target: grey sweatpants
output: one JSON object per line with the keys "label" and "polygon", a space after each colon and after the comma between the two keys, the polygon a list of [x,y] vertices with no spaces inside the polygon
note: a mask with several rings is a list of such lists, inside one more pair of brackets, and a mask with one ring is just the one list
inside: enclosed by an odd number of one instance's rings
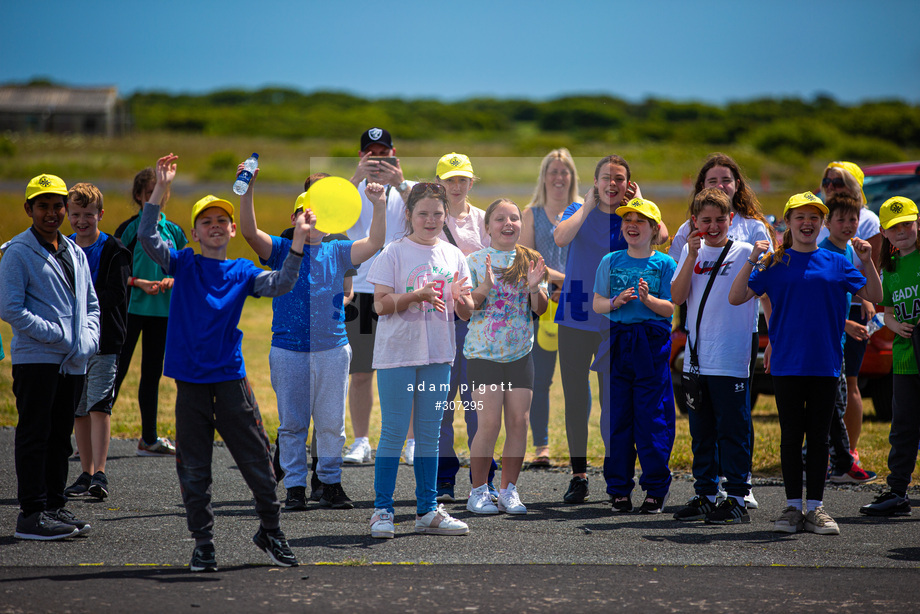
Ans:
{"label": "grey sweatpants", "polygon": [[316,455],[318,459],[316,473],[323,484],[339,483],[341,479],[342,449],[345,442],[345,419],[348,373],[352,352],[349,344],[340,347],[318,352],[296,352],[272,346],[270,352],[271,382],[276,394],[280,425],[278,429],[281,465],[285,473],[285,487],[306,486],[308,467],[306,444],[311,418],[314,422],[317,445]]}
{"label": "grey sweatpants", "polygon": [[276,483],[270,451],[270,444],[264,429],[259,409],[248,379],[244,379],[210,384],[189,383],[177,380],[176,415],[176,462],[181,491],[186,511],[188,528],[197,541],[211,540],[214,518],[211,503],[212,472],[211,466],[215,428],[220,434],[254,497],[256,510],[263,528],[270,530],[279,528],[281,507],[276,494]]}

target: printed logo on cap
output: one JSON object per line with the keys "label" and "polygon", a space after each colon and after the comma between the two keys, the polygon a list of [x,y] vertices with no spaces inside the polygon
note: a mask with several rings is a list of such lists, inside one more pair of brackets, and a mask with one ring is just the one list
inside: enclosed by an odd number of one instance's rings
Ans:
{"label": "printed logo on cap", "polygon": [[903,207],[901,203],[897,201],[893,203],[892,203],[889,208],[892,213],[897,214],[901,213],[903,211]]}
{"label": "printed logo on cap", "polygon": [[814,194],[810,192],[806,192],[804,195],[804,198],[809,201],[817,201],[818,199]]}
{"label": "printed logo on cap", "polygon": [[456,155],[449,160],[449,164],[452,166],[456,167],[461,165],[461,161]]}
{"label": "printed logo on cap", "polygon": [[41,187],[46,188],[52,186],[52,182],[47,176],[43,175],[39,180],[38,183]]}
{"label": "printed logo on cap", "polygon": [[380,139],[383,133],[383,130],[379,128],[373,128],[368,131],[368,134],[371,140],[376,141]]}

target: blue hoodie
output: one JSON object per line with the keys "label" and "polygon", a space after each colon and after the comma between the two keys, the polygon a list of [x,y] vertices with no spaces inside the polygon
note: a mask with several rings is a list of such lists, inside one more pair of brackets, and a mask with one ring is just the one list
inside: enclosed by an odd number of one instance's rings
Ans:
{"label": "blue hoodie", "polygon": [[71,290],[66,274],[58,261],[37,240],[31,230],[28,229],[0,247],[3,254],[0,265],[0,317],[11,325],[14,334],[11,344],[11,359],[13,364],[59,364],[61,374],[86,374],[88,359],[97,352],[100,332],[100,313],[89,267],[84,253],[74,242],[59,234],[59,240],[64,242],[74,262],[75,292]]}

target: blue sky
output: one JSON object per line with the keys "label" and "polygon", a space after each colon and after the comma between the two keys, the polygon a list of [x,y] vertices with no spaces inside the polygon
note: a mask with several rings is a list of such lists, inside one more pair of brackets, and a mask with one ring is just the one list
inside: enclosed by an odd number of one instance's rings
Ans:
{"label": "blue sky", "polygon": [[474,96],[548,98],[571,93],[605,93],[637,101],[649,96],[720,103],[763,96],[809,98],[824,92],[843,102],[893,97],[920,104],[920,3],[915,0],[813,2],[798,0],[711,2],[664,0],[637,2],[513,2],[351,1],[263,0],[259,2],[192,0],[67,2],[34,0],[5,3],[3,32],[0,38],[0,83],[42,77],[74,85],[116,85],[124,96],[135,91],[203,92],[232,87],[284,86],[304,91],[337,90],[373,97],[435,98],[455,100]]}

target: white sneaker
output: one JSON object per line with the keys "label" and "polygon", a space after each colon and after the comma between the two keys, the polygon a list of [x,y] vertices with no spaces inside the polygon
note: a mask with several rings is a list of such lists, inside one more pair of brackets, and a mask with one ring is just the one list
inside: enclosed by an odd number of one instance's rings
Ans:
{"label": "white sneaker", "polygon": [[745,507],[748,509],[759,509],[759,504],[754,496],[752,488],[749,492],[749,494],[744,497]]}
{"label": "white sneaker", "polygon": [[467,524],[450,516],[445,510],[443,505],[438,505],[436,510],[429,512],[423,516],[417,516],[415,528],[417,533],[440,535],[465,535],[469,533],[469,528]]}
{"label": "white sneaker", "polygon": [[526,514],[527,510],[519,498],[518,491],[513,483],[509,483],[507,488],[504,494],[500,494],[497,507],[499,511],[511,514]]}
{"label": "white sneaker", "polygon": [[477,514],[491,515],[499,513],[499,508],[493,503],[488,490],[488,485],[486,484],[471,490],[466,507],[470,511]]}
{"label": "white sneaker", "polygon": [[363,437],[356,439],[354,443],[350,446],[343,458],[343,462],[349,464],[367,463],[371,461],[371,447],[368,438]]}
{"label": "white sneaker", "polygon": [[415,443],[415,439],[407,439],[404,450],[402,454],[402,458],[408,466],[412,466],[414,463]]}
{"label": "white sneaker", "polygon": [[393,521],[394,517],[392,513],[385,509],[376,509],[370,521],[371,536],[374,538],[383,538],[385,539],[394,538],[395,534],[395,526]]}

